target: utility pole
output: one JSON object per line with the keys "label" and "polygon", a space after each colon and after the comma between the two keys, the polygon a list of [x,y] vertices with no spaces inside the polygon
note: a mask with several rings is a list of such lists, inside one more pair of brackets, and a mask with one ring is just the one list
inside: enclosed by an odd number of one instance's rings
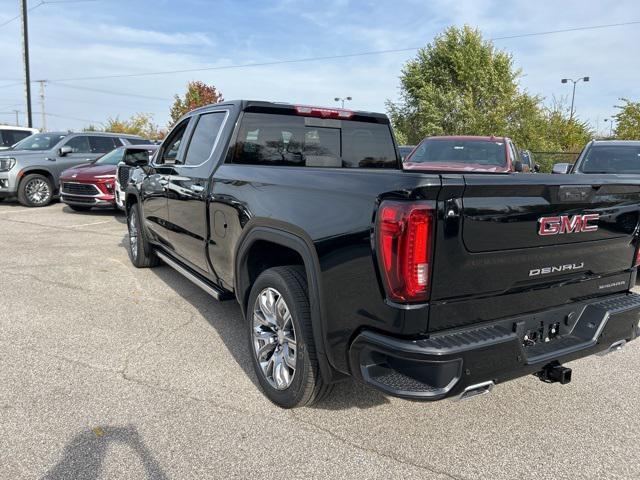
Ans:
{"label": "utility pole", "polygon": [[29,54],[28,31],[27,6],[27,0],[20,0],[21,8],[23,42],[23,54],[25,78],[25,88],[27,112],[27,126],[31,128],[32,126],[32,117],[31,96],[30,77]]}
{"label": "utility pole", "polygon": [[16,118],[16,126],[20,126],[19,119],[19,115],[20,111],[18,110],[13,110],[14,114],[15,112]]}
{"label": "utility pole", "polygon": [[42,132],[46,132],[46,125],[45,102],[45,85],[47,81],[45,80],[40,80],[36,81],[40,84],[40,92],[39,94],[41,102],[41,114],[42,118],[41,123],[41,128]]}

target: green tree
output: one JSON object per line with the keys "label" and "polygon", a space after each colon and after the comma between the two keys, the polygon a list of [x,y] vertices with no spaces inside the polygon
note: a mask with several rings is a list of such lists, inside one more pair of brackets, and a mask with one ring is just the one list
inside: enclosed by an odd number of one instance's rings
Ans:
{"label": "green tree", "polygon": [[122,120],[118,117],[108,119],[104,125],[104,131],[137,135],[141,136],[148,139],[155,140],[162,139],[166,133],[165,131],[160,129],[157,124],[154,123],[152,115],[143,113],[137,113],[128,119]]}
{"label": "green tree", "polygon": [[193,81],[188,83],[186,93],[182,98],[178,95],[174,95],[174,102],[171,108],[170,113],[171,125],[174,125],[180,117],[196,108],[207,105],[220,102],[224,100],[222,94],[212,85],[208,85],[200,81]]}
{"label": "green tree", "polygon": [[615,138],[623,140],[640,140],[640,102],[634,102],[625,98],[620,98],[623,104],[614,106],[620,110],[614,117],[616,122],[615,133]]}
{"label": "green tree", "polygon": [[[399,142],[414,144],[431,135],[491,135],[511,137],[519,147],[535,151],[579,151],[593,133],[585,122],[581,122],[576,116],[571,120],[565,102],[553,99],[551,106],[544,106],[543,98],[520,89],[518,83],[521,71],[515,68],[511,54],[495,48],[492,42],[483,39],[479,30],[465,26],[448,28],[431,43],[418,51],[417,55],[404,66],[400,78],[400,100],[397,104],[387,101],[387,109]],[[542,171],[550,171],[553,161],[552,156],[547,159],[537,156],[536,161],[541,160]]]}
{"label": "green tree", "polygon": [[523,128],[534,121],[539,112],[540,98],[531,96],[519,90],[517,81],[521,72],[514,68],[511,55],[496,49],[490,41],[485,41],[479,31],[468,26],[461,28],[451,27],[424,48],[419,50],[417,56],[404,66],[401,76],[401,101],[397,104],[387,102],[388,111],[399,137],[411,143],[415,143],[428,135],[463,134],[504,135],[510,130],[524,134]]}

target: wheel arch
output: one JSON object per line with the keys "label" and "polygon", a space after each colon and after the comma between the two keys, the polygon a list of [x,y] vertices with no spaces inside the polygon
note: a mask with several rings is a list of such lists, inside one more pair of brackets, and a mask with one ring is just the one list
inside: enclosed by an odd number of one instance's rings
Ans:
{"label": "wheel arch", "polygon": [[[321,373],[326,382],[330,382],[336,377],[337,371],[331,367],[325,346],[325,340],[322,302],[321,271],[317,255],[311,239],[303,232],[293,232],[286,228],[285,224],[276,225],[257,225],[246,227],[239,241],[235,256],[234,267],[234,285],[236,297],[245,317],[247,313],[247,303],[253,282],[259,273],[269,267],[291,264],[290,260],[296,257],[302,262],[293,262],[304,266],[307,281],[311,311],[313,335]],[[268,257],[277,261],[260,262],[266,267],[258,271],[252,271],[252,262],[257,254],[264,254],[265,250],[270,248],[269,252],[274,254]],[[288,263],[283,263],[277,260],[284,260]],[[291,229],[297,229],[291,225]]]}
{"label": "wheel arch", "polygon": [[33,174],[38,174],[47,177],[51,181],[54,191],[57,191],[59,188],[59,181],[51,171],[43,167],[34,166],[32,167],[27,167],[23,169],[19,172],[17,176],[18,184],[18,188],[26,176]]}

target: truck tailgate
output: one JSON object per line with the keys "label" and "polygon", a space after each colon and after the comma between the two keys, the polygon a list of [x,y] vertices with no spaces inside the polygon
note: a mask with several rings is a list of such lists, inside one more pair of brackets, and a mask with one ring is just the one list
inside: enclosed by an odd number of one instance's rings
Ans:
{"label": "truck tailgate", "polygon": [[441,206],[433,267],[432,305],[429,326],[432,331],[560,305],[580,298],[614,293],[628,288],[635,252],[640,200],[640,179],[629,176],[597,175],[530,175],[514,174],[507,176],[473,175],[444,178],[439,200]]}

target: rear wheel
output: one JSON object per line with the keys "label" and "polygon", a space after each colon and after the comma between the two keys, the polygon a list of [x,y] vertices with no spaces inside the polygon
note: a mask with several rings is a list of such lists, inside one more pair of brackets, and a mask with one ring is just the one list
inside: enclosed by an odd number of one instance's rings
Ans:
{"label": "rear wheel", "polygon": [[311,318],[305,270],[298,266],[284,266],[268,269],[261,274],[252,287],[247,311],[249,336],[249,347],[251,351],[255,373],[266,396],[275,404],[284,408],[294,408],[312,404],[318,401],[328,393],[331,387],[323,381],[320,374],[311,325]]}
{"label": "rear wheel", "polygon": [[130,259],[133,265],[139,268],[144,268],[156,266],[159,262],[158,258],[155,254],[144,229],[142,226],[139,206],[135,202],[128,210],[127,222],[128,226],[129,249],[128,250]]}
{"label": "rear wheel", "polygon": [[71,209],[77,212],[87,212],[87,211],[91,210],[92,207],[88,206],[72,205],[68,205]]}
{"label": "rear wheel", "polygon": [[29,174],[24,177],[20,183],[18,189],[18,199],[21,204],[28,207],[42,207],[47,205],[51,202],[53,194],[53,185],[49,178],[39,174]]}

